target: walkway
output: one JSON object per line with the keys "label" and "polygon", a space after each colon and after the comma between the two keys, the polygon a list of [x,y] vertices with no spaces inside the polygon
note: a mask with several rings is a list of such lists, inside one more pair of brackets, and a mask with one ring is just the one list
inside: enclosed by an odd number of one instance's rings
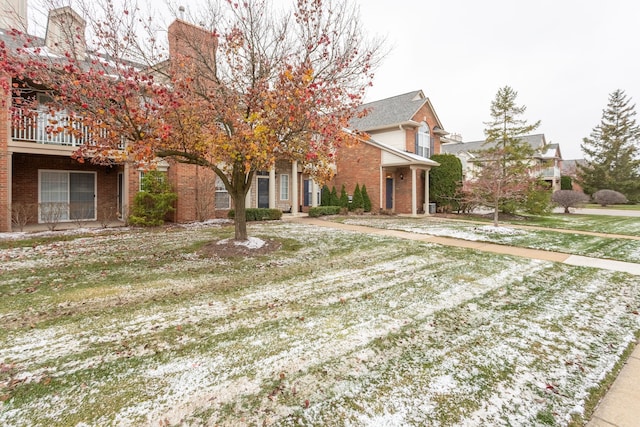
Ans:
{"label": "walkway", "polygon": [[[616,271],[621,271],[640,276],[640,264],[600,259],[548,251],[514,247],[482,242],[468,241],[452,238],[426,235],[395,230],[379,229],[370,227],[338,223],[315,218],[303,217],[283,216],[283,220],[321,227],[354,231],[368,234],[388,236],[405,239],[430,242],[439,244],[473,249],[489,252],[564,263],[570,265],[592,267]],[[586,427],[635,427],[640,426],[640,344],[628,359],[608,391],[597,407]],[[554,231],[559,231],[554,229],[548,229]]]}

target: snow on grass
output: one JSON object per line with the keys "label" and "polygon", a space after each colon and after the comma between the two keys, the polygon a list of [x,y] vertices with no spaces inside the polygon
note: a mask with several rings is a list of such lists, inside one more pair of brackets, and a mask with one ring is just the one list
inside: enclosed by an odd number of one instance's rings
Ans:
{"label": "snow on grass", "polygon": [[217,242],[218,245],[224,245],[228,244],[232,242],[237,246],[241,246],[245,247],[249,249],[260,249],[265,245],[265,241],[259,238],[255,237],[250,237],[246,240],[242,241],[235,241],[232,239],[223,239]]}
{"label": "snow on grass", "polygon": [[[559,425],[566,425],[572,413],[580,414],[588,391],[610,371],[640,326],[634,311],[640,306],[640,284],[631,276],[408,241],[280,223],[253,225],[249,231],[259,239],[283,239],[287,244],[269,257],[234,260],[198,259],[193,247],[224,235],[202,226],[157,233],[127,233],[117,238],[91,237],[77,245],[70,242],[47,243],[47,250],[27,250],[28,266],[13,265],[0,279],[0,290],[25,272],[42,281],[52,269],[73,265],[79,275],[65,278],[69,299],[81,290],[87,299],[28,327],[15,326],[0,335],[0,362],[11,367],[11,373],[0,374],[1,393],[11,396],[0,407],[0,424],[61,425],[158,425],[162,423],[194,425],[478,425],[535,424],[539,414],[550,414]],[[75,282],[83,280],[81,271],[101,260],[137,259],[139,268],[119,269],[115,275],[97,275],[80,290]],[[2,295],[5,300],[30,302],[37,308],[48,291],[41,287],[31,294]],[[127,289],[117,297],[90,297],[104,286]],[[5,318],[16,315],[8,302],[0,312]],[[45,268],[36,267],[44,257],[53,261]]]}

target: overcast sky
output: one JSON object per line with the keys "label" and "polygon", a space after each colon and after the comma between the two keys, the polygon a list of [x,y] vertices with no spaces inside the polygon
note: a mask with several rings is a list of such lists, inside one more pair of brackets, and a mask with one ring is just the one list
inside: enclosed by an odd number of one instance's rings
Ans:
{"label": "overcast sky", "polygon": [[[363,26],[368,33],[386,37],[391,50],[375,77],[374,85],[368,92],[366,101],[372,101],[420,89],[429,97],[445,129],[451,133],[460,133],[465,141],[484,139],[485,122],[489,121],[489,106],[499,88],[508,85],[518,92],[517,104],[528,107],[524,116],[530,123],[541,119],[541,124],[537,132],[544,133],[548,142],[559,143],[564,159],[582,158],[580,143],[600,121],[610,93],[617,89],[623,89],[635,104],[640,101],[640,1],[636,0],[449,0],[349,0],[359,2]],[[202,0],[170,0],[175,4],[183,4],[192,12]],[[163,0],[152,0],[152,9],[167,10]],[[277,4],[291,4],[292,0],[272,0]],[[31,0],[30,5],[40,2]]]}
{"label": "overcast sky", "polygon": [[414,0],[358,0],[361,6],[361,17],[368,31],[386,36],[393,49],[377,73],[367,97],[368,102],[420,89],[429,97],[445,129],[451,133],[461,133],[464,141],[484,139],[484,123],[490,120],[490,104],[499,88],[508,85],[518,92],[517,103],[528,107],[524,116],[530,123],[541,120],[538,133],[544,133],[548,142],[559,143],[564,159],[583,158],[580,146],[582,141],[600,121],[610,93],[617,89],[623,89],[635,104],[640,102],[640,0],[594,0],[551,0],[522,1],[506,0],[452,0],[436,1]]}

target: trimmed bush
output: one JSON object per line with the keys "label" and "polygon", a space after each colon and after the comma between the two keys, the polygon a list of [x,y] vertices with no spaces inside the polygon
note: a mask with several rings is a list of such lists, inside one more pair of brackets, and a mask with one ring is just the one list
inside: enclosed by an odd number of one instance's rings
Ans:
{"label": "trimmed bush", "polygon": [[626,204],[628,201],[626,197],[621,193],[613,190],[603,189],[593,194],[593,200],[598,204],[604,207],[608,205],[622,204]]}
{"label": "trimmed bush", "polygon": [[350,210],[355,211],[359,209],[363,209],[364,207],[362,194],[359,185],[357,183],[354,191],[351,205],[349,207]]}
{"label": "trimmed bush", "polygon": [[573,189],[573,185],[572,178],[569,176],[561,176],[561,183],[560,181],[561,186],[561,190],[571,190]]}
{"label": "trimmed bush", "polygon": [[327,185],[326,184],[322,187],[321,194],[321,206],[331,206],[331,191]]}
{"label": "trimmed bush", "polygon": [[461,186],[463,178],[462,171],[462,165],[460,159],[451,154],[435,154],[430,158],[441,165],[429,171],[429,202],[434,202],[445,212],[449,212],[459,209],[458,203],[456,199],[456,193]]}
{"label": "trimmed bush", "polygon": [[308,213],[309,217],[317,217],[329,215],[338,215],[341,211],[341,206],[322,206],[318,207],[314,207],[310,208]]}
{"label": "trimmed bush", "polygon": [[366,185],[364,183],[361,190],[363,201],[363,208],[364,212],[371,212],[372,208],[372,204],[369,196],[366,189]]}
{"label": "trimmed bush", "polygon": [[343,207],[344,208],[348,208],[349,206],[349,199],[347,194],[345,185],[343,184],[341,189],[341,193],[339,201],[339,206]]}
{"label": "trimmed bush", "polygon": [[337,191],[335,187],[336,186],[332,186],[330,197],[330,202],[329,206],[339,206],[340,204],[340,200],[337,194]]}
{"label": "trimmed bush", "polygon": [[170,185],[167,181],[165,173],[157,171],[150,171],[145,173],[142,182],[143,191],[138,192],[135,197],[131,214],[128,218],[129,224],[137,226],[158,226],[164,224],[164,219],[167,214],[175,209],[173,205],[177,198],[177,194],[173,192]]}
{"label": "trimmed bush", "polygon": [[[246,208],[246,221],[252,221],[275,220],[280,220],[282,216],[282,211],[278,209],[258,208]],[[235,218],[235,210],[231,209],[228,213],[228,218],[232,219]]]}

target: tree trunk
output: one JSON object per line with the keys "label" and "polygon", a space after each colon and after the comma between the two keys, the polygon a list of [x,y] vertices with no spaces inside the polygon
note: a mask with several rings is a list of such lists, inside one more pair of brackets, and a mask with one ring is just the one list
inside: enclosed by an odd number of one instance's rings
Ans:
{"label": "tree trunk", "polygon": [[564,211],[564,213],[568,214],[570,213],[569,206],[565,206]]}
{"label": "tree trunk", "polygon": [[493,223],[494,227],[498,227],[499,215],[499,207],[497,202],[494,208],[494,212]]}
{"label": "tree trunk", "polygon": [[242,241],[248,240],[247,228],[246,223],[246,200],[244,191],[238,191],[233,193],[233,197],[235,214],[234,222],[235,226],[235,240]]}

